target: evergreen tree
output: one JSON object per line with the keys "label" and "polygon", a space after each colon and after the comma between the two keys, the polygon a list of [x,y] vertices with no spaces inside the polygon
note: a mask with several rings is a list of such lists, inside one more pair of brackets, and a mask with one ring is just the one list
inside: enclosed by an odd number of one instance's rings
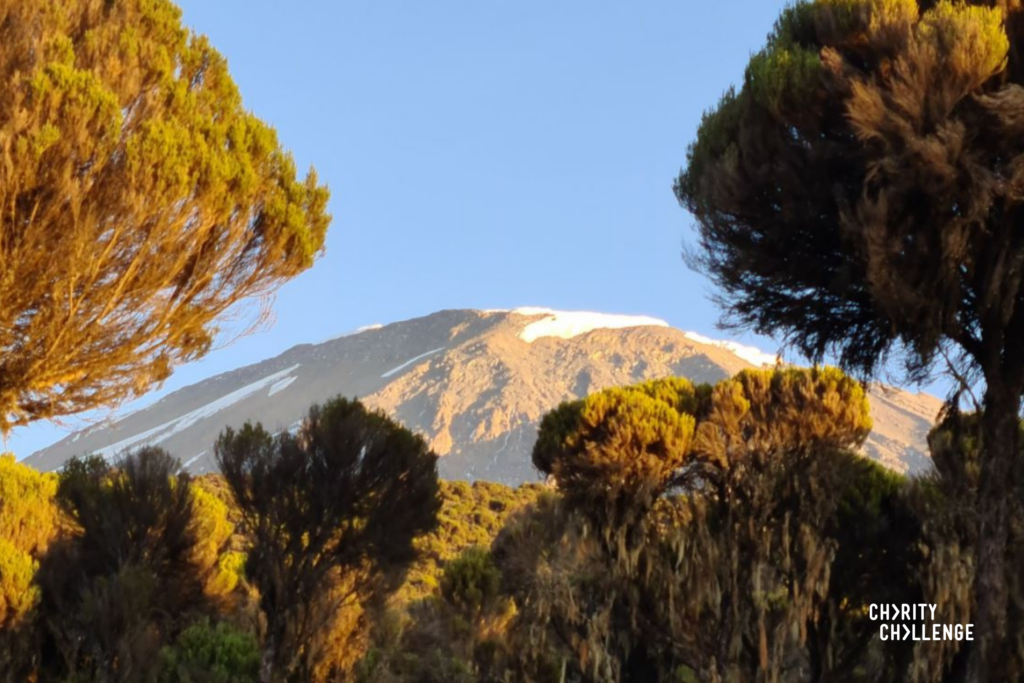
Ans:
{"label": "evergreen tree", "polygon": [[[553,475],[563,500],[541,501],[507,527],[494,546],[506,588],[521,607],[511,649],[530,653],[523,663],[528,676],[540,676],[561,658],[582,676],[613,680],[646,680],[680,671],[720,680],[786,680],[802,669],[821,681],[866,661],[868,644],[877,631],[858,612],[872,598],[906,599],[917,594],[911,579],[891,581],[889,570],[913,577],[916,559],[898,544],[914,545],[916,526],[901,502],[902,484],[849,450],[863,442],[872,427],[863,386],[833,368],[807,370],[748,371],[708,388],[673,379],[608,390],[560,407],[544,418],[533,461]],[[906,671],[908,655],[879,666],[893,678]],[[857,542],[866,540],[876,547],[868,553]]]}
{"label": "evergreen tree", "polygon": [[337,398],[321,406],[313,406],[296,435],[284,431],[273,437],[258,424],[224,431],[214,447],[217,462],[233,493],[251,541],[245,572],[257,589],[267,624],[263,644],[261,681],[277,681],[293,676],[311,677],[322,655],[316,648],[341,609],[371,599],[396,586],[395,579],[414,558],[413,538],[435,527],[439,502],[436,459],[423,440],[380,413],[367,411],[360,402]]}
{"label": "evergreen tree", "polygon": [[0,3],[0,235],[0,432],[39,419],[71,414],[137,396],[167,378],[176,364],[203,356],[209,349],[221,315],[244,297],[269,295],[279,284],[309,267],[322,249],[329,218],[326,212],[328,193],[312,171],[302,180],[272,129],[246,110],[221,54],[183,26],[180,11],[168,0],[67,0],[5,0]]}
{"label": "evergreen tree", "polygon": [[100,457],[70,460],[61,472],[56,498],[71,523],[71,533],[50,548],[40,564],[38,582],[41,589],[41,617],[44,634],[42,673],[50,677],[83,677],[97,681],[143,679],[153,670],[162,643],[180,628],[188,612],[202,607],[202,586],[191,558],[197,541],[193,533],[191,483],[187,475],[177,475],[180,463],[156,447],[147,447],[128,455],[113,468]]}
{"label": "evergreen tree", "polygon": [[721,288],[729,319],[736,325],[780,336],[814,360],[835,352],[844,367],[867,375],[876,371],[892,351],[905,352],[912,375],[921,376],[941,356],[962,385],[983,384],[977,505],[977,625],[981,644],[971,672],[975,681],[997,676],[1007,630],[1007,547],[1012,501],[1019,483],[1014,463],[1020,439],[1017,422],[1024,385],[1024,234],[1017,225],[1024,188],[1024,122],[1019,113],[1024,104],[1023,17],[1019,1],[818,0],[798,3],[783,12],[764,49],[751,58],[740,90],[730,90],[703,120],[674,191],[698,221],[701,249],[691,257]]}

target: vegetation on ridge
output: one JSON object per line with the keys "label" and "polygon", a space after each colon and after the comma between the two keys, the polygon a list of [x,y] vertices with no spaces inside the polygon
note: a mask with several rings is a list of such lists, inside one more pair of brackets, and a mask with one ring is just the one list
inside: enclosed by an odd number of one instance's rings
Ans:
{"label": "vegetation on ridge", "polygon": [[690,260],[716,283],[731,323],[785,339],[816,362],[833,353],[844,367],[867,377],[893,353],[905,355],[912,376],[923,377],[936,366],[957,381],[950,407],[982,387],[976,431],[980,440],[976,496],[968,502],[977,520],[975,595],[979,646],[975,648],[969,675],[973,680],[1004,680],[1016,671],[1002,666],[1013,661],[1012,586],[1017,580],[1008,550],[1012,521],[1019,516],[1018,423],[1024,389],[1024,283],[1020,276],[1024,248],[1017,218],[1024,186],[1021,108],[1024,104],[1024,27],[1021,2],[968,0],[816,0],[796,3],[783,11],[764,49],[751,57],[740,89],[730,91],[704,118],[674,189],[680,201],[696,218],[700,241]]}
{"label": "vegetation on ridge", "polygon": [[[971,551],[976,540],[950,467],[976,459],[976,442],[965,437],[976,417],[951,415],[931,438],[940,473],[922,480],[905,480],[851,451],[871,428],[862,386],[835,369],[748,371],[710,387],[674,378],[600,392],[552,411],[543,422],[534,461],[551,476],[548,484],[509,488],[490,483],[437,482],[434,457],[419,438],[355,401],[340,399],[312,409],[299,433],[270,436],[258,424],[223,433],[216,448],[225,474],[192,479],[159,449],[141,449],[113,468],[96,457],[73,461],[60,475],[42,475],[8,459],[0,462],[0,487],[20,505],[0,504],[0,603],[6,610],[0,644],[8,679],[301,681],[828,680],[851,670],[881,680],[939,680],[963,670],[970,650],[960,644],[882,643],[865,607],[872,603],[931,602],[957,622],[973,619]],[[27,519],[41,520],[46,537],[19,536]]]}

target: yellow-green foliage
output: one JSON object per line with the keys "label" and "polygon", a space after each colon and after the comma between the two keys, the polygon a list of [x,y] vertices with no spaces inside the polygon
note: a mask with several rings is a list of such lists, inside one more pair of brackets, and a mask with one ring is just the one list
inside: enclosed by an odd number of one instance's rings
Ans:
{"label": "yellow-green foliage", "polygon": [[416,540],[418,560],[410,569],[405,586],[396,594],[396,601],[404,603],[433,594],[439,587],[440,577],[445,563],[459,556],[466,549],[474,546],[489,547],[503,526],[507,516],[536,499],[543,488],[537,485],[523,485],[515,489],[499,484],[486,482],[440,481],[442,503],[436,530]]}
{"label": "yellow-green foliage", "polygon": [[918,29],[918,39],[931,47],[944,57],[955,73],[970,76],[969,88],[976,87],[1004,67],[1009,47],[1009,41],[1003,26],[1003,13],[999,8],[974,6],[961,2],[954,3],[944,0],[923,14]]}
{"label": "yellow-green foliage", "polygon": [[660,494],[664,484],[689,456],[699,398],[698,393],[686,379],[674,378],[601,391],[574,402],[564,404],[543,417],[533,455],[533,463],[542,471],[554,476],[560,488],[570,498],[589,506],[588,501],[598,503],[597,508],[610,507],[646,510]]}
{"label": "yellow-green foliage", "polygon": [[38,566],[37,558],[44,553],[59,530],[60,515],[54,500],[58,481],[53,475],[43,474],[32,468],[16,462],[12,454],[0,455],[0,629],[15,624],[27,615],[38,599],[38,589],[34,584],[34,576]]}
{"label": "yellow-green foliage", "polygon": [[12,454],[0,455],[0,538],[19,550],[30,555],[43,553],[58,531],[60,517],[54,498],[57,488],[57,478],[51,474],[43,474],[28,466],[17,463]]}
{"label": "yellow-green foliage", "polygon": [[229,507],[212,491],[209,478],[201,478],[193,485],[192,531],[197,539],[191,558],[203,579],[204,591],[208,597],[226,596],[236,588],[243,573],[245,557],[243,553],[230,549],[235,532],[235,526],[229,519]]}
{"label": "yellow-green foliage", "polygon": [[794,44],[775,45],[758,53],[752,57],[746,72],[746,84],[755,100],[767,109],[774,112],[785,106],[791,106],[793,101],[801,102],[814,93],[820,70],[820,60],[816,51]]}
{"label": "yellow-green foliage", "polygon": [[38,566],[33,557],[4,538],[0,538],[0,630],[18,623],[31,609],[38,599],[38,588],[33,584],[35,572]]}
{"label": "yellow-green foliage", "polygon": [[724,468],[753,451],[766,454],[797,449],[857,446],[872,429],[867,398],[862,385],[837,369],[825,367],[808,370],[788,369],[745,371],[714,386],[693,387],[688,381],[675,378],[604,390],[577,401],[561,405],[543,418],[532,460],[539,469],[554,476],[560,490],[573,502],[599,515],[601,522],[619,526],[633,516],[643,516],[667,488],[680,483],[676,476],[689,460]]}
{"label": "yellow-green foliage", "polygon": [[905,29],[918,19],[919,11],[917,0],[817,0],[812,3],[803,5],[810,10],[808,13],[817,31],[837,42],[854,44],[858,41],[870,41],[875,35],[900,29]]}
{"label": "yellow-green foliage", "polygon": [[[689,171],[679,179],[679,186],[691,196],[701,195],[696,186],[706,164],[721,163],[728,169],[740,151],[737,135],[745,112],[757,107],[790,125],[802,121],[802,109],[816,107],[824,97],[827,68],[834,68],[834,50],[867,55],[868,60],[879,67],[881,82],[906,82],[908,91],[925,78],[941,78],[958,90],[958,97],[982,84],[1005,67],[1009,47],[1003,9],[943,0],[921,14],[917,0],[801,0],[783,11],[763,49],[751,56],[739,94],[730,88],[714,109],[704,116],[689,152]],[[855,82],[848,110],[856,113],[855,120],[872,112],[881,115],[882,102],[868,101],[862,87]],[[915,114],[924,110],[920,104],[907,101],[897,93],[901,107],[910,107]],[[928,97],[928,91],[919,91],[914,97]],[[914,72],[927,69],[928,74]]]}

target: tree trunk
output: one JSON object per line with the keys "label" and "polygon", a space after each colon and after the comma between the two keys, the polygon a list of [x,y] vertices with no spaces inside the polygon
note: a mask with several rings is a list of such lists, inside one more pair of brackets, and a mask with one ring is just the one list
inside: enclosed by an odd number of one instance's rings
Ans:
{"label": "tree trunk", "polygon": [[1000,378],[989,378],[981,424],[980,477],[978,492],[978,540],[976,552],[976,569],[975,590],[977,613],[975,624],[977,644],[973,649],[968,679],[978,683],[999,680],[999,665],[1004,659],[1008,608],[1007,549],[1009,522],[1012,501],[1016,488],[1015,478],[1020,429],[1019,424],[1020,392],[1000,385]]}
{"label": "tree trunk", "polygon": [[276,634],[272,632],[268,632],[262,649],[260,671],[260,683],[274,683],[274,667],[278,644]]}

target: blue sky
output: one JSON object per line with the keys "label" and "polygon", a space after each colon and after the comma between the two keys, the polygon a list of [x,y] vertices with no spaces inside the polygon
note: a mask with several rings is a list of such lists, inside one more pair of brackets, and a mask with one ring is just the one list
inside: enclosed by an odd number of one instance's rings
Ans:
{"label": "blue sky", "polygon": [[[691,221],[670,192],[701,115],[731,83],[739,82],[750,53],[761,47],[784,2],[759,0],[604,2],[518,0],[350,1],[187,0],[181,3],[186,23],[209,38],[226,57],[248,107],[273,125],[302,168],[313,164],[332,191],[333,222],[325,256],[309,271],[284,287],[276,298],[276,324],[178,370],[157,396],[211,375],[270,357],[298,343],[316,341],[356,327],[411,318],[447,308],[509,308],[522,305],[653,315],[679,327],[714,336],[718,312],[708,299],[709,283],[681,263],[681,245],[691,237]],[[60,428],[40,423],[14,432],[6,447],[22,457],[64,435]],[[771,349],[773,342],[749,336],[740,339]]]}

